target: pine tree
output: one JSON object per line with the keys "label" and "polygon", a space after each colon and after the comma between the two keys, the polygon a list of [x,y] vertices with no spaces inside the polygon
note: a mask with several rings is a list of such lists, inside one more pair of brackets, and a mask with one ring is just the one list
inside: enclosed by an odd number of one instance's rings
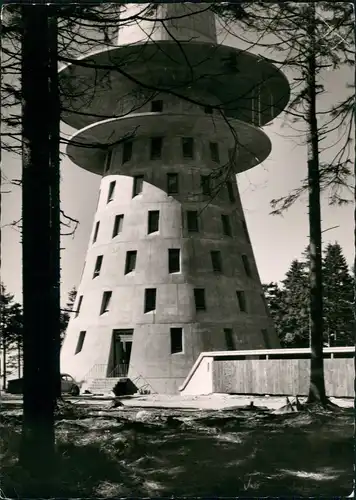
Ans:
{"label": "pine tree", "polygon": [[325,340],[330,346],[353,345],[353,332],[354,328],[353,307],[353,280],[348,268],[346,260],[343,254],[341,246],[336,242],[333,244],[328,244],[324,252],[323,267],[323,279],[325,331]]}
{"label": "pine tree", "polygon": [[275,329],[279,339],[282,347],[289,347],[286,345],[285,338],[286,334],[285,327],[286,305],[285,298],[286,293],[281,288],[278,283],[274,282],[270,282],[270,283],[262,285],[266,301],[268,305],[269,310],[274,323]]}
{"label": "pine tree", "polygon": [[70,314],[73,310],[74,305],[77,294],[77,291],[75,287],[74,287],[69,291],[68,295],[68,299],[64,310],[62,310],[61,315],[60,321],[61,337],[61,345],[63,341],[65,334],[70,318]]}

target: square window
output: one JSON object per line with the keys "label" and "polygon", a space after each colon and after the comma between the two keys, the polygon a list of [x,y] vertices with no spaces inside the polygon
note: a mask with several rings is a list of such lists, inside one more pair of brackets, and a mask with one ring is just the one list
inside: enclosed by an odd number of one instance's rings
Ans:
{"label": "square window", "polygon": [[93,275],[93,279],[98,276],[99,276],[101,270],[103,259],[103,255],[101,255],[97,257],[96,261]]}
{"label": "square window", "polygon": [[162,155],[162,151],[163,139],[162,137],[153,137],[155,138],[151,138],[151,143],[150,158],[151,160],[160,159]]}
{"label": "square window", "polygon": [[237,298],[239,306],[240,311],[243,312],[247,312],[246,301],[245,291],[236,291]]}
{"label": "square window", "polygon": [[171,350],[171,354],[179,353],[183,352],[183,332],[182,328],[170,328],[170,336]]}
{"label": "square window", "polygon": [[233,330],[230,328],[225,328],[224,331],[227,350],[236,350],[235,341],[235,340],[233,336]]}
{"label": "square window", "polygon": [[251,277],[251,270],[249,261],[247,256],[246,255],[242,255],[242,261],[245,272],[248,277]]}
{"label": "square window", "polygon": [[131,160],[132,157],[133,143],[132,141],[127,141],[123,143],[122,154],[122,164],[123,164]]}
{"label": "square window", "polygon": [[204,109],[204,113],[207,114],[213,114],[213,108],[210,106],[205,106]]}
{"label": "square window", "polygon": [[234,191],[232,182],[231,181],[227,181],[226,183],[228,195],[229,201],[232,203],[236,202],[234,201],[236,200]]}
{"label": "square window", "polygon": [[222,224],[223,230],[223,234],[231,237],[232,233],[231,232],[231,227],[229,217],[230,216],[222,214],[224,215],[221,215]]}
{"label": "square window", "polygon": [[105,291],[103,294],[101,307],[100,310],[100,315],[104,314],[104,313],[108,312],[111,299],[112,295],[112,292],[110,291]]}
{"label": "square window", "polygon": [[113,182],[110,182],[108,194],[107,201],[107,203],[111,202],[114,198],[114,194],[116,185],[116,181],[111,181]]}
{"label": "square window", "polygon": [[194,157],[194,142],[193,138],[189,137],[183,137],[182,140],[182,148],[183,158],[193,159]]}
{"label": "square window", "polygon": [[169,249],[168,252],[168,261],[169,273],[173,273],[180,272],[180,249]]}
{"label": "square window", "polygon": [[148,234],[150,234],[159,230],[159,211],[155,211],[149,211],[148,214]]}
{"label": "square window", "polygon": [[169,195],[174,194],[178,194],[179,189],[178,182],[178,174],[176,173],[168,173],[167,176],[167,194]]}
{"label": "square window", "polygon": [[125,270],[125,274],[127,274],[135,270],[136,264],[137,255],[137,251],[128,251],[126,254]]}
{"label": "square window", "polygon": [[78,354],[82,350],[86,334],[86,331],[81,331],[79,335],[79,336],[75,352],[75,354]]}
{"label": "square window", "polygon": [[120,232],[121,234],[123,224],[124,216],[123,214],[118,214],[120,215],[116,215],[114,221],[114,225],[113,229],[112,238],[116,237]]}
{"label": "square window", "polygon": [[198,289],[194,289],[194,294],[195,304],[196,310],[204,310],[206,309],[205,298],[205,290],[200,288],[196,288]]}
{"label": "square window", "polygon": [[143,184],[144,176],[142,175],[135,175],[133,179],[133,189],[132,196],[133,198],[141,193],[143,189]]}
{"label": "square window", "polygon": [[83,299],[83,295],[79,296],[77,307],[75,314],[75,318],[76,317],[79,315],[82,304]]}
{"label": "square window", "polygon": [[263,338],[263,339],[266,349],[271,349],[270,341],[267,329],[262,329],[261,331]]}
{"label": "square window", "polygon": [[145,313],[153,311],[156,309],[156,289],[151,288],[153,289],[145,289],[145,300],[144,311]]}
{"label": "square window", "polygon": [[201,175],[201,181],[202,193],[207,196],[211,195],[211,180],[210,175]]}
{"label": "square window", "polygon": [[218,143],[214,142],[210,142],[209,144],[210,148],[210,153],[211,159],[215,162],[219,162],[219,152]]}
{"label": "square window", "polygon": [[222,272],[222,268],[221,253],[220,251],[211,251],[211,258],[213,270],[215,272]]}
{"label": "square window", "polygon": [[197,232],[199,231],[198,224],[198,215],[197,211],[187,211],[187,224],[188,232]]}
{"label": "square window", "polygon": [[156,100],[151,102],[151,112],[162,112],[163,110],[163,101],[161,100]]}
{"label": "square window", "polygon": [[100,223],[98,220],[95,225],[94,236],[93,234],[93,239],[92,243],[95,243],[97,239],[100,225]]}
{"label": "square window", "polygon": [[105,160],[104,173],[105,173],[110,170],[110,168],[112,160],[113,151],[111,150],[109,150],[106,154]]}

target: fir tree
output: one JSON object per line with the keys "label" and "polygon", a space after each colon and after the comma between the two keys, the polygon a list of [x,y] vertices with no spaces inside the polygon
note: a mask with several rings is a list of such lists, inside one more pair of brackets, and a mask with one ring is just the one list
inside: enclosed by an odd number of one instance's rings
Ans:
{"label": "fir tree", "polygon": [[269,311],[273,320],[276,332],[280,341],[282,347],[286,347],[285,338],[286,334],[285,327],[286,306],[285,299],[285,291],[275,282],[270,282],[270,283],[262,285],[266,301],[268,305]]}
{"label": "fir tree", "polygon": [[61,339],[61,345],[63,341],[65,334],[70,318],[70,314],[73,310],[74,305],[77,293],[77,291],[75,287],[74,287],[69,291],[68,295],[68,299],[64,310],[62,310],[60,319]]}

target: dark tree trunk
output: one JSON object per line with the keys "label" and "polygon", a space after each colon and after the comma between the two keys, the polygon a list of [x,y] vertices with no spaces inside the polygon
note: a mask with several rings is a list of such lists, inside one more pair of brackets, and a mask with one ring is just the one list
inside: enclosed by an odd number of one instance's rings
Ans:
{"label": "dark tree trunk", "polygon": [[3,336],[2,343],[2,356],[3,374],[3,378],[2,382],[3,386],[2,387],[4,391],[6,390],[7,380],[6,368],[7,362],[7,346],[5,340]]}
{"label": "dark tree trunk", "polygon": [[323,311],[322,288],[322,256],[320,194],[320,183],[318,137],[318,129],[316,113],[316,62],[315,39],[315,4],[311,3],[309,7],[309,24],[308,28],[310,39],[308,59],[307,82],[308,95],[307,106],[307,143],[308,165],[309,195],[309,231],[310,279],[310,340],[311,352],[310,381],[308,403],[319,402],[323,404],[327,402],[325,390],[323,354]]}
{"label": "dark tree trunk", "polygon": [[17,345],[17,358],[18,378],[21,378],[21,344],[20,340],[18,340]]}
{"label": "dark tree trunk", "polygon": [[32,475],[45,481],[54,464],[55,450],[54,421],[54,404],[53,349],[54,345],[52,328],[53,294],[51,264],[51,193],[50,138],[51,114],[49,94],[49,69],[50,57],[49,50],[48,7],[44,5],[28,5],[22,6],[22,66],[21,70],[22,84],[22,198],[23,296],[23,344],[24,356],[23,419],[20,462]]}

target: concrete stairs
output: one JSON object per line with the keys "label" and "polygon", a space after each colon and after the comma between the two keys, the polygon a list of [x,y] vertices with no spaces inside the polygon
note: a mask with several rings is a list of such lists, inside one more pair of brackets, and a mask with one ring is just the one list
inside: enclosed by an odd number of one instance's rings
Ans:
{"label": "concrete stairs", "polygon": [[97,395],[104,395],[110,393],[114,388],[117,383],[121,380],[123,381],[128,379],[125,377],[109,377],[105,378],[98,378],[92,379],[90,383],[88,384],[87,389],[91,393]]}

